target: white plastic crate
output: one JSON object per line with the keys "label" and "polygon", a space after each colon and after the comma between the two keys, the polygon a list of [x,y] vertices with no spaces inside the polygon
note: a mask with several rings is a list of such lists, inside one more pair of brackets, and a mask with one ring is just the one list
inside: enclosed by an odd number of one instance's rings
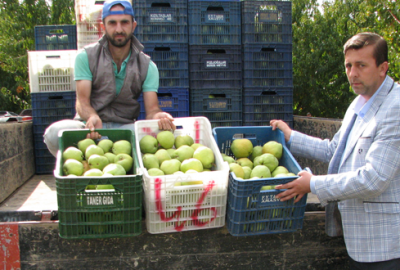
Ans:
{"label": "white plastic crate", "polygon": [[77,48],[80,49],[87,45],[98,41],[103,34],[101,15],[102,15],[102,9],[104,1],[88,0],[76,0],[75,3],[76,25],[77,29]]}
{"label": "white plastic crate", "polygon": [[54,51],[29,51],[28,54],[29,79],[31,92],[49,92],[72,91],[76,91],[76,85],[74,79],[74,69],[75,59],[77,52],[76,50],[58,50]]}
{"label": "white plastic crate", "polygon": [[[229,171],[228,163],[223,161],[220,151],[212,135],[211,125],[208,119],[204,117],[189,117],[185,118],[175,118],[174,124],[178,127],[173,134],[176,136],[186,134],[192,136],[195,143],[199,143],[211,148],[214,152],[216,165],[214,171],[190,174],[178,175],[150,176],[143,165],[142,154],[138,151],[138,157],[140,166],[143,171],[143,185],[145,196],[146,224],[148,233],[163,233],[205,229],[221,227],[225,225],[227,194]],[[135,123],[136,145],[137,149],[140,149],[139,142],[145,135],[151,135],[156,136],[159,131],[158,124],[158,120],[140,120]],[[201,181],[204,184],[179,186],[175,186],[175,182]]]}

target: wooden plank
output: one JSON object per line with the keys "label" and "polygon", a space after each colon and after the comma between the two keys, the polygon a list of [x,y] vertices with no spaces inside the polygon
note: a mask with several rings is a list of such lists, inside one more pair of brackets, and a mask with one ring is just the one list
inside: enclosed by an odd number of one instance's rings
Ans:
{"label": "wooden plank", "polygon": [[280,269],[338,269],[343,270],[350,269],[348,257],[342,237],[331,238],[324,233],[324,212],[306,213],[303,230],[294,233],[239,237],[231,236],[225,227],[213,229],[164,234],[150,234],[145,231],[140,236],[125,238],[68,240],[58,237],[58,222],[20,223],[19,233],[20,235],[21,265],[23,269],[133,269]]}

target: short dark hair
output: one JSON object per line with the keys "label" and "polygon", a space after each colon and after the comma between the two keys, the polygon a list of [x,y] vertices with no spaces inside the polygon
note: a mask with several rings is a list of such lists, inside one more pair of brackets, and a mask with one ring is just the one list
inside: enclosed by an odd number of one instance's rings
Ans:
{"label": "short dark hair", "polygon": [[353,49],[357,50],[370,45],[374,46],[373,56],[376,61],[376,65],[378,66],[384,62],[388,62],[388,48],[386,40],[381,36],[375,33],[369,32],[362,32],[364,33],[359,33],[355,35],[346,42],[344,46],[344,55],[349,49]]}

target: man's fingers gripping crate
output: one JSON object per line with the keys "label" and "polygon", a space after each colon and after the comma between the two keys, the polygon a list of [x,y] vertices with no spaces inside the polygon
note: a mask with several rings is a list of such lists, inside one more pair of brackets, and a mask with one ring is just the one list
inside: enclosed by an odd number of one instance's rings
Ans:
{"label": "man's fingers gripping crate", "polygon": [[249,179],[238,179],[234,173],[230,173],[229,180],[227,214],[227,227],[230,233],[235,236],[243,236],[265,234],[294,232],[302,227],[307,198],[306,193],[299,202],[294,203],[294,198],[288,201],[282,202],[274,197],[283,190],[274,189],[276,185],[287,183],[297,179],[297,175],[301,168],[286,146],[283,134],[280,130],[273,131],[271,127],[253,127],[221,127],[213,129],[213,134],[219,148],[224,153],[229,156],[233,156],[231,149],[232,142],[237,139],[241,139],[245,138],[250,140],[254,146],[261,146],[270,141],[275,141],[282,144],[282,156],[279,160],[279,165],[284,167],[290,172],[295,174],[295,176],[280,176],[267,178]]}
{"label": "man's fingers gripping crate", "polygon": [[[221,154],[212,136],[211,124],[206,117],[188,117],[186,118],[175,118],[174,123],[177,128],[174,132],[174,136],[184,135],[188,135],[192,137],[194,142],[208,147],[213,151],[215,158],[215,163],[210,171],[206,171],[188,174],[151,176],[145,168],[143,161],[143,154],[138,152],[138,157],[140,166],[143,171],[143,185],[145,196],[146,224],[148,232],[153,233],[162,233],[204,229],[220,227],[225,225],[228,180],[229,168],[227,163],[223,161]],[[149,135],[156,137],[160,131],[158,125],[158,120],[142,120],[135,123],[136,144],[137,149],[140,149],[140,141],[144,136]]]}

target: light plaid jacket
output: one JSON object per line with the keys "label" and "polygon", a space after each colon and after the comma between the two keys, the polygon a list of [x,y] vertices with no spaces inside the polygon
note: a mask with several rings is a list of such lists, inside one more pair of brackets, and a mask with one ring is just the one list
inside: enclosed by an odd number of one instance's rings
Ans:
{"label": "light plaid jacket", "polygon": [[[316,193],[322,205],[332,201],[338,201],[339,209],[341,213],[344,237],[348,253],[355,260],[361,262],[374,262],[400,258],[400,84],[394,83],[392,78],[388,77],[358,129],[353,131],[349,139],[338,174],[314,176]],[[331,141],[327,139],[323,140],[296,132],[292,132],[292,140],[290,149],[293,154],[326,162],[330,162],[337,146],[353,114],[353,108],[358,96],[352,103],[347,111],[340,129]]]}

